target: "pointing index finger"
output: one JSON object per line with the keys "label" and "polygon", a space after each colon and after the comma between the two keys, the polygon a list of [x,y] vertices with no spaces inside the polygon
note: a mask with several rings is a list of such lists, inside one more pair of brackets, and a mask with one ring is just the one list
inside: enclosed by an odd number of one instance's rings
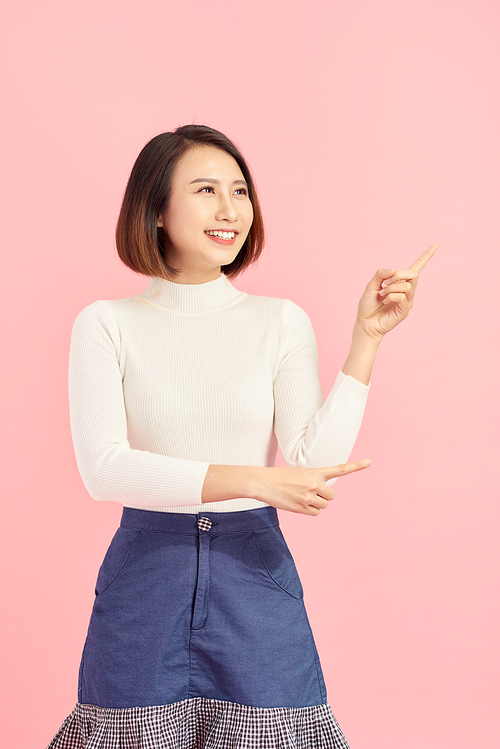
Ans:
{"label": "pointing index finger", "polygon": [[349,463],[337,465],[324,469],[326,477],[328,480],[349,474],[350,473],[362,470],[370,466],[372,461],[370,459],[366,459]]}
{"label": "pointing index finger", "polygon": [[411,267],[411,269],[417,272],[420,272],[435,253],[438,247],[438,243],[434,243],[415,261]]}

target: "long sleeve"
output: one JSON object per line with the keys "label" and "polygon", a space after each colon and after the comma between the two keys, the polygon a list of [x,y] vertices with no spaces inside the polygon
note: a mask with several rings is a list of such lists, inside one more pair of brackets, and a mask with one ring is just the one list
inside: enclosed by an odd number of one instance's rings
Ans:
{"label": "long sleeve", "polygon": [[131,449],[127,436],[127,417],[123,391],[123,365],[121,361],[121,336],[116,320],[105,302],[95,302],[80,312],[74,324],[71,339],[69,365],[69,396],[71,429],[78,468],[89,494],[96,500],[110,500],[150,507],[201,505],[201,491],[209,463],[170,457],[143,450]]}
{"label": "long sleeve", "polygon": [[369,387],[340,371],[328,397],[324,400],[320,385],[317,343],[312,325],[306,312],[290,300],[285,300],[282,316],[282,335],[277,372],[274,383],[275,417],[275,431],[281,451],[289,466],[325,467],[346,462],[354,446],[362,421]]}

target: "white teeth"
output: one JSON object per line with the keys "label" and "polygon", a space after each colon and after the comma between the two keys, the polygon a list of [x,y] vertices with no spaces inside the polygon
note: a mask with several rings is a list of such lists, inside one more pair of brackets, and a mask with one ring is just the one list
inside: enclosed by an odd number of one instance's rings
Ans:
{"label": "white teeth", "polygon": [[213,236],[224,239],[226,240],[233,239],[235,235],[234,232],[216,231],[207,231],[206,233],[211,236]]}

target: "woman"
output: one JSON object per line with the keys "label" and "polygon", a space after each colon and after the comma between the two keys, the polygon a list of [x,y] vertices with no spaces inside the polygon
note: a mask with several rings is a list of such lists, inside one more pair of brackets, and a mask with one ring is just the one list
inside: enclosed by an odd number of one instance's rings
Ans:
{"label": "woman", "polygon": [[[360,428],[374,358],[383,335],[409,314],[420,270],[437,248],[433,245],[408,271],[378,270],[362,296],[348,358],[325,402],[320,391],[315,336],[307,314],[291,301],[250,295],[235,289],[229,281],[261,255],[264,237],[262,217],[251,174],[241,154],[224,135],[206,126],[189,125],[153,138],[140,153],[127,185],[116,233],[119,256],[131,268],[150,277],[148,289],[133,298],[92,303],[78,315],[73,330],[70,355],[70,414],[78,468],[92,498],[124,503],[123,518],[99,571],[94,605],[80,669],[78,703],[51,743],[50,749],[189,749],[334,748],[348,746],[328,704],[320,663],[303,603],[301,583],[280,528],[276,508],[317,516],[335,496],[331,484],[337,477],[369,466],[370,460],[345,464]],[[278,443],[289,467],[273,467]]]}

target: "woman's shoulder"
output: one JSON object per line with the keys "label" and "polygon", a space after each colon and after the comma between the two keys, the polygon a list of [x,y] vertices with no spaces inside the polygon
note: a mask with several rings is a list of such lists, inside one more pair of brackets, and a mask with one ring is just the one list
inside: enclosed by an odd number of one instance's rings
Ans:
{"label": "woman's shoulder", "polygon": [[93,301],[82,308],[76,315],[73,325],[74,330],[94,328],[104,328],[110,332],[118,330],[119,326],[119,321],[126,315],[127,310],[131,310],[134,304],[135,297],[118,299],[101,299]]}
{"label": "woman's shoulder", "polygon": [[[133,309],[141,306],[141,299],[148,291],[154,282],[160,280],[146,276],[136,281],[138,287],[135,292],[127,296],[124,295],[117,298],[101,298],[88,303],[80,312],[88,314],[108,312],[108,314],[117,314],[128,309]],[[117,288],[117,294],[125,290]]]}
{"label": "woman's shoulder", "polygon": [[260,295],[254,295],[248,294],[250,302],[255,308],[260,308],[274,317],[278,317],[283,327],[289,327],[304,326],[308,327],[312,324],[306,311],[294,301],[285,297],[276,297]]}
{"label": "woman's shoulder", "polygon": [[241,290],[245,295],[247,300],[255,306],[260,306],[264,309],[277,310],[281,313],[285,312],[290,315],[296,314],[297,316],[306,315],[305,310],[288,297],[279,297],[267,295],[254,294],[243,289]]}

